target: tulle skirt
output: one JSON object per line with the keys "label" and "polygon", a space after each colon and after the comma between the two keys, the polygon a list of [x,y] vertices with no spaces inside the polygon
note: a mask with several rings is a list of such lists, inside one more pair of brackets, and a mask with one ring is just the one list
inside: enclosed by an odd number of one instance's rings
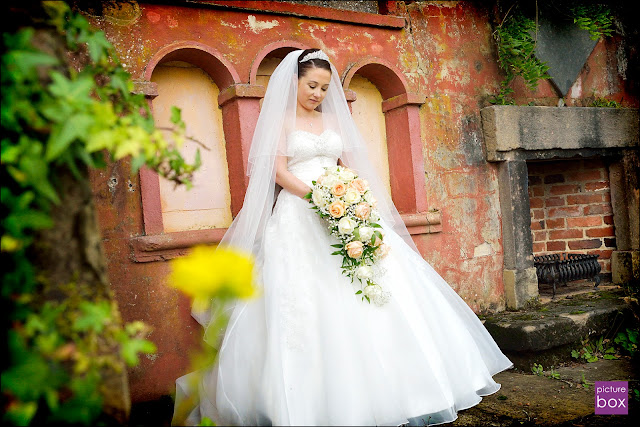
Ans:
{"label": "tulle skirt", "polygon": [[[261,297],[236,306],[230,319],[216,365],[206,372],[198,388],[200,405],[192,411],[188,422],[197,423],[201,417],[208,416],[219,424],[256,425],[399,425],[407,422],[413,425],[434,425],[456,420],[458,411],[475,405],[486,395],[496,392],[501,387],[491,376],[512,366],[475,314],[435,271],[396,234],[388,229],[384,241],[391,246],[391,253],[381,262],[386,272],[377,281],[392,294],[389,302],[381,307],[362,301],[350,279],[340,273],[341,257],[331,254],[335,240],[328,233],[326,226],[305,201],[283,190],[279,196],[262,242],[263,248],[260,264],[264,286]],[[189,375],[177,380],[177,403],[186,395],[196,392],[187,386]]]}

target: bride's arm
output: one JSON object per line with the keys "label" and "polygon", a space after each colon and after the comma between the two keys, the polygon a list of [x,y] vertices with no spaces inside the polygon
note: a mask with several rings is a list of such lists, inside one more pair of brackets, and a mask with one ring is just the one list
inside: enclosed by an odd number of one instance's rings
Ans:
{"label": "bride's arm", "polygon": [[301,198],[302,198],[311,191],[310,187],[290,172],[287,168],[287,156],[276,156],[276,183],[291,193]]}

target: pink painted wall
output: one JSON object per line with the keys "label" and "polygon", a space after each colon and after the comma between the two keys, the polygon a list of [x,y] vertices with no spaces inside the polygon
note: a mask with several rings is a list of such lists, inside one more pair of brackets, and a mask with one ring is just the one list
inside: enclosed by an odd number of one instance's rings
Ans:
{"label": "pink painted wall", "polygon": [[[276,43],[286,46],[310,46],[322,48],[330,57],[341,75],[346,75],[350,67],[365,60],[384,61],[403,75],[411,101],[426,96],[425,104],[415,101],[419,112],[419,123],[410,121],[404,129],[420,135],[409,149],[423,155],[424,181],[415,188],[425,188],[420,207],[441,209],[442,215],[441,232],[414,235],[422,254],[476,312],[503,310],[505,306],[502,280],[503,262],[501,226],[496,165],[485,160],[479,110],[488,105],[488,98],[497,92],[502,77],[498,67],[490,22],[493,11],[471,2],[387,2],[390,14],[400,17],[328,10],[324,8],[268,2],[235,2],[236,6],[251,3],[254,8],[266,7],[284,14],[221,7],[214,1],[212,6],[179,6],[142,4],[125,19],[94,18],[94,22],[104,30],[134,79],[144,79],[146,68],[160,50],[176,42],[197,43],[220,55],[233,69],[239,83],[255,85],[255,74],[266,46]],[[199,340],[200,328],[189,316],[188,301],[165,286],[167,262],[134,262],[133,238],[144,235],[144,229],[139,177],[129,175],[126,161],[95,173],[93,182],[108,261],[111,281],[124,318],[129,321],[140,319],[155,327],[151,337],[158,345],[158,354],[131,372],[131,388],[133,401],[149,400],[173,391],[173,381],[188,369],[187,351]],[[594,89],[605,96],[637,106],[637,99],[627,93],[626,84],[616,73],[616,64],[610,60],[617,41],[598,42],[580,77],[581,92],[574,90],[572,103],[577,104]],[[543,82],[535,93],[531,93],[515,82],[517,101],[556,104],[558,97],[548,83]],[[240,122],[237,132],[251,132],[246,122]],[[399,109],[386,114],[410,114]],[[230,179],[232,187],[243,183]],[[381,89],[383,100],[388,95]]]}

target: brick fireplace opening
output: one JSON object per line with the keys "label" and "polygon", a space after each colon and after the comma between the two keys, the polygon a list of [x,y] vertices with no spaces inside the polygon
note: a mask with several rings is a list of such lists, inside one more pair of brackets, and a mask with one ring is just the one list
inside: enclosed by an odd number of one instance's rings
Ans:
{"label": "brick fireplace opening", "polygon": [[598,261],[602,269],[601,273],[606,281],[611,279],[611,256],[616,247],[616,243],[608,168],[602,159],[575,160],[539,162],[528,162],[528,190],[531,220],[531,228],[534,256],[567,252],[599,256]]}
{"label": "brick fireplace opening", "polygon": [[640,282],[640,199],[638,173],[640,169],[638,109],[624,108],[509,106],[488,106],[481,110],[483,133],[487,161],[497,163],[504,259],[503,282],[507,308],[520,309],[539,297],[538,280],[534,263],[534,255],[564,252],[600,255],[599,262],[603,273],[610,274],[614,283]]}

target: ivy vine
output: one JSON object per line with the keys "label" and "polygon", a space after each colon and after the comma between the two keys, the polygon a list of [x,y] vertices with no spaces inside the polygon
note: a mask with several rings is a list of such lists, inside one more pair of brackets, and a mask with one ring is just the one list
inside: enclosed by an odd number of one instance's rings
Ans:
{"label": "ivy vine", "polygon": [[[510,86],[515,77],[520,76],[524,79],[526,87],[531,90],[535,90],[540,80],[551,78],[548,73],[549,67],[535,56],[537,22],[525,16],[519,8],[518,2],[515,1],[493,33],[497,47],[499,65],[506,75],[500,84],[500,92],[489,100],[490,103],[499,105],[514,104],[512,96],[513,90]],[[610,8],[605,5],[588,3],[575,6],[565,7],[568,14],[579,28],[588,31],[592,40],[597,40],[598,38],[611,36],[613,32],[613,18]]]}
{"label": "ivy vine", "polygon": [[588,31],[592,40],[596,40],[603,37],[610,37],[613,33],[613,17],[611,11],[607,6],[600,4],[587,4],[573,7],[570,10],[573,17],[573,21],[582,29]]}
{"label": "ivy vine", "polygon": [[117,354],[130,366],[136,366],[140,353],[153,353],[156,345],[145,339],[149,328],[138,321],[123,326],[117,308],[109,298],[94,297],[87,283],[70,283],[56,290],[61,298],[52,301],[42,296],[48,281],[32,263],[30,251],[40,231],[55,226],[51,216],[52,207],[61,203],[58,173],[62,168],[71,171],[79,183],[86,183],[87,169],[106,166],[105,152],[114,161],[130,157],[133,172],[145,165],[177,184],[190,186],[193,174],[200,165],[199,152],[192,164],[186,162],[178,150],[186,135],[179,109],[172,110],[173,130],[163,132],[155,127],[144,96],[132,93],[133,83],[117,58],[114,48],[102,32],[92,28],[86,19],[63,2],[51,1],[41,3],[43,15],[15,33],[2,33],[3,51],[1,63],[2,103],[1,178],[1,205],[3,220],[1,225],[2,297],[8,353],[2,369],[3,422],[24,425],[45,423],[94,424],[101,417],[102,406],[100,371],[106,367],[119,369],[113,354]]}
{"label": "ivy vine", "polygon": [[495,30],[494,35],[497,44],[499,64],[505,73],[505,77],[500,86],[500,92],[490,102],[494,104],[514,104],[513,99],[509,96],[514,92],[510,85],[516,76],[522,76],[527,87],[532,90],[536,89],[539,80],[550,78],[548,71],[549,67],[535,56],[535,49],[536,43],[533,35],[536,31],[536,23],[518,11],[504,20]]}

